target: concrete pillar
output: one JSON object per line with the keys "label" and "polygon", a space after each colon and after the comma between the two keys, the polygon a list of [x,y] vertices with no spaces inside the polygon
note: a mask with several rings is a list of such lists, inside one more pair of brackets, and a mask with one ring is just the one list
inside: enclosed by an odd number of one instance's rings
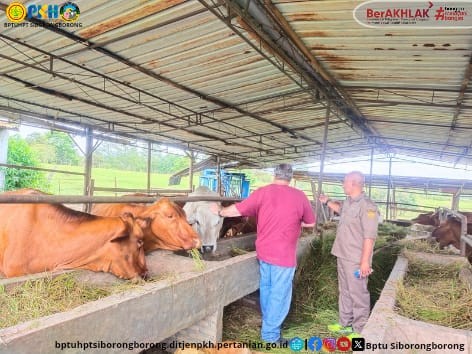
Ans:
{"label": "concrete pillar", "polygon": [[[7,163],[8,143],[8,130],[6,129],[0,129],[0,163],[6,164]],[[5,172],[2,170],[0,170],[0,191],[4,191],[5,189]]]}
{"label": "concrete pillar", "polygon": [[223,307],[193,325],[185,329],[178,332],[171,337],[167,339],[163,342],[170,343],[173,341],[179,342],[194,343],[213,342],[214,343],[222,341],[223,321]]}
{"label": "concrete pillar", "polygon": [[460,196],[461,194],[461,189],[458,189],[456,193],[453,194],[452,199],[452,204],[451,209],[455,211],[458,211],[459,207]]}

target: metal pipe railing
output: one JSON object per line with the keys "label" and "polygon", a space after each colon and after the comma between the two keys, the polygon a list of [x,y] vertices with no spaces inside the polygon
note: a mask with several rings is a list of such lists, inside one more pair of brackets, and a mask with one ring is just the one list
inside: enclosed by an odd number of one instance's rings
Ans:
{"label": "metal pipe railing", "polygon": [[[129,196],[116,197],[106,196],[70,196],[36,195],[31,194],[27,195],[4,194],[0,196],[0,203],[23,204],[27,203],[40,204],[48,203],[53,204],[63,204],[102,203],[152,203],[162,198],[160,197],[151,197]],[[242,200],[241,198],[204,196],[179,196],[175,197],[165,197],[175,202],[186,202],[209,201],[220,201],[237,202]]]}

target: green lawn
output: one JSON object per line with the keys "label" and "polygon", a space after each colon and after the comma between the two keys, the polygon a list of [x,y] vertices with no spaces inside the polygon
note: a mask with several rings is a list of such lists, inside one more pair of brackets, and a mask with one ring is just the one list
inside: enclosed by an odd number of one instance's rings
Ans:
{"label": "green lawn", "polygon": [[[120,170],[97,168],[92,168],[92,175],[95,187],[143,189],[147,189],[147,173],[143,172]],[[46,175],[51,187],[49,192],[62,195],[81,195],[83,192],[83,176],[77,175],[71,175],[60,173],[47,172]],[[188,177],[182,178],[180,185],[168,186],[170,174],[161,174],[153,173],[151,176],[151,188],[188,189]],[[79,166],[49,165],[42,165],[41,167],[45,168],[75,172],[83,172],[83,167]],[[95,195],[109,195],[114,194],[109,192],[96,192]],[[194,179],[196,184],[198,179]]]}

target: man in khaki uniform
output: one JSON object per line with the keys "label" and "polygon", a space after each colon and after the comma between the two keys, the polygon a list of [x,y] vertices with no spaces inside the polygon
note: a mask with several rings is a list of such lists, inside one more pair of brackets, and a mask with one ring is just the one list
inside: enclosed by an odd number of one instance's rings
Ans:
{"label": "man in khaki uniform", "polygon": [[[377,236],[378,218],[378,207],[363,193],[364,177],[362,173],[354,171],[345,176],[343,187],[347,198],[344,202],[330,200],[326,195],[320,195],[319,200],[331,209],[340,214],[340,219],[331,253],[337,257],[339,296],[339,323],[328,326],[329,331],[346,334],[351,338],[358,337],[368,319],[370,311],[370,296],[367,286],[368,277],[372,271],[371,265],[374,244]],[[354,274],[359,269],[359,278]]]}

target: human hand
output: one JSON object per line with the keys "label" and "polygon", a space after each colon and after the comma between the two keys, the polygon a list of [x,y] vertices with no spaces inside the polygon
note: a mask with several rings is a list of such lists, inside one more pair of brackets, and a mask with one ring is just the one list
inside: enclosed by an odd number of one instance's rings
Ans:
{"label": "human hand", "polygon": [[321,194],[318,199],[319,199],[320,202],[324,204],[325,203],[328,201],[329,197],[327,195]]}
{"label": "human hand", "polygon": [[373,271],[373,270],[370,266],[370,264],[366,262],[367,263],[361,263],[359,268],[360,272],[360,277],[363,278],[368,277]]}

